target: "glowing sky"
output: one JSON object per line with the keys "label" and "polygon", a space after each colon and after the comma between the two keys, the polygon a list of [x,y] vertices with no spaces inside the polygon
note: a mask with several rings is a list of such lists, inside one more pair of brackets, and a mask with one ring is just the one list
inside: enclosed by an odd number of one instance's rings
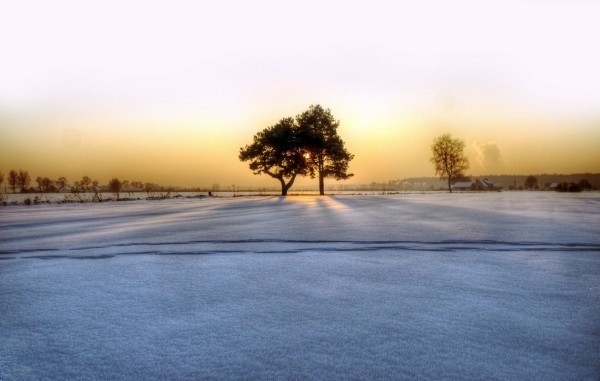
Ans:
{"label": "glowing sky", "polygon": [[600,30],[600,1],[444,1],[301,1],[140,2],[14,1],[3,4],[0,19],[0,171],[27,169],[32,175],[78,179],[85,174],[106,183],[110,177],[188,186],[232,185],[277,186],[272,178],[255,176],[236,158],[240,147],[250,142],[254,133],[287,116],[295,116],[315,102],[329,108],[341,122],[340,134],[355,157],[350,169],[356,176],[347,183],[365,183],[416,176],[433,176],[429,147],[434,137],[447,131],[464,140],[471,163],[470,174],[600,172],[600,51],[596,45]]}

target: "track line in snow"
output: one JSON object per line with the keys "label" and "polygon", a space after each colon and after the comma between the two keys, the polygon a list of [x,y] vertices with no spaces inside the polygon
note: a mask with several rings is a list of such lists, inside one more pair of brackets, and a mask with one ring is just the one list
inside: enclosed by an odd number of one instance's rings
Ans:
{"label": "track line in snow", "polygon": [[394,252],[415,251],[442,252],[474,251],[503,252],[600,252],[600,244],[525,242],[511,242],[480,240],[469,241],[465,240],[425,241],[376,241],[368,240],[364,241],[293,240],[265,239],[248,239],[246,240],[204,240],[184,242],[139,243],[128,243],[90,246],[62,249],[55,248],[39,249],[7,250],[0,252],[0,259],[107,259],[122,255],[201,255],[254,253],[255,254],[293,254],[307,252],[333,253],[350,252],[369,252],[390,251]]}

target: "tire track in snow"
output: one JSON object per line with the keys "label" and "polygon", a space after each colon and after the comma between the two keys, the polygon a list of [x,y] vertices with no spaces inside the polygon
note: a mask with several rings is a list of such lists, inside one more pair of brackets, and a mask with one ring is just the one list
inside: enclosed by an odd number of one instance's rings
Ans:
{"label": "tire track in snow", "polygon": [[272,239],[244,239],[242,240],[202,240],[182,242],[171,242],[145,243],[141,242],[77,247],[64,249],[55,248],[39,249],[5,250],[0,252],[0,260],[15,259],[106,259],[124,255],[201,255],[254,253],[255,254],[293,254],[305,252],[311,252],[334,253],[339,252],[418,251],[441,252],[471,251],[508,252],[522,251],[529,252],[600,252],[600,244],[528,242],[512,242],[485,240],[406,241],[340,240],[294,240]]}

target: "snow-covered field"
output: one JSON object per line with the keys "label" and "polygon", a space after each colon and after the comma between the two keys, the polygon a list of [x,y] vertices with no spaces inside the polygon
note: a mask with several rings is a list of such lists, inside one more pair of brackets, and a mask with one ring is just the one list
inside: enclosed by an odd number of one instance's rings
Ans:
{"label": "snow-covered field", "polygon": [[600,193],[564,194],[534,192],[498,193],[367,196],[328,196],[215,198],[55,205],[10,206],[0,209],[0,380],[73,379],[420,379],[598,380],[600,376]]}

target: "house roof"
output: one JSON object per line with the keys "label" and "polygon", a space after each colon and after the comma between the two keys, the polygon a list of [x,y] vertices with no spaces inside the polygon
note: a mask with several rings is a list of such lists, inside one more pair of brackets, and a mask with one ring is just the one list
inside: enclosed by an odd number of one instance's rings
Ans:
{"label": "house roof", "polygon": [[472,186],[472,182],[470,181],[467,181],[463,182],[457,182],[452,185],[452,188],[469,188]]}
{"label": "house roof", "polygon": [[486,179],[481,180],[480,178],[479,182],[483,185],[489,187],[493,187],[494,185],[493,181]]}

